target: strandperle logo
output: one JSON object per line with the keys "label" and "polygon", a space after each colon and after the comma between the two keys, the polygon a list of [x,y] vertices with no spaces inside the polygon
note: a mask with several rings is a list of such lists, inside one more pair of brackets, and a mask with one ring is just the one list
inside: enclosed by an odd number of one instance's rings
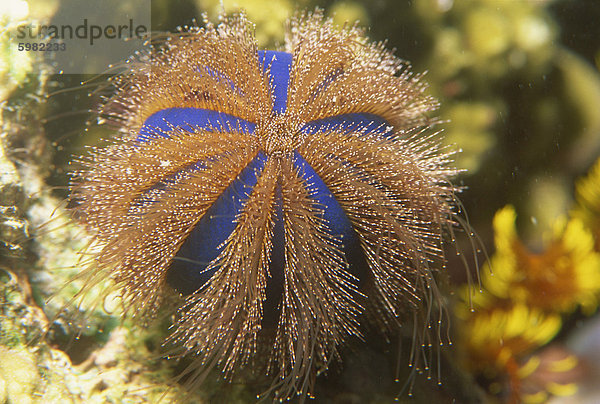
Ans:
{"label": "strandperle logo", "polygon": [[129,19],[128,24],[109,24],[105,25],[89,24],[86,17],[81,24],[74,26],[69,24],[53,25],[42,25],[30,24],[17,27],[16,38],[23,40],[41,40],[45,41],[54,40],[64,41],[62,40],[84,39],[88,40],[90,45],[94,45],[94,41],[101,39],[143,39],[148,32],[148,28],[142,24],[135,24],[133,19]]}
{"label": "strandperle logo", "polygon": [[[43,65],[52,73],[61,74],[102,74],[113,67],[118,66],[130,59],[133,55],[150,51],[151,19],[151,0],[96,0],[92,1],[70,0],[62,0],[51,16],[32,6],[28,16],[23,17],[9,32],[11,44],[15,50]],[[45,15],[44,19],[39,19],[38,15]]]}

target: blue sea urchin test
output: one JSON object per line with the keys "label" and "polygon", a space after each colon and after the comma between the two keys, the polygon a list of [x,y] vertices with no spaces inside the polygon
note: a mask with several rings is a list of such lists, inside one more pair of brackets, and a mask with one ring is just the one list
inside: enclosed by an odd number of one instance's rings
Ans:
{"label": "blue sea urchin test", "polygon": [[[153,317],[165,297],[174,291],[182,296],[170,340],[197,357],[196,376],[216,366],[229,374],[253,361],[263,361],[280,398],[309,392],[316,373],[326,368],[346,339],[360,335],[361,322],[369,321],[389,333],[414,316],[433,323],[430,308],[439,301],[433,274],[443,268],[443,232],[454,224],[454,188],[448,179],[456,174],[449,153],[439,145],[427,114],[438,106],[424,91],[426,85],[380,43],[369,43],[359,28],[338,29],[318,12],[296,17],[289,23],[283,51],[259,50],[245,16],[226,18],[220,25],[197,28],[168,37],[159,51],[136,59],[126,72],[113,78],[117,93],[104,104],[101,114],[119,129],[107,147],[95,149],[75,175],[72,196],[74,216],[87,227],[101,247],[87,273],[89,287],[109,277],[124,300],[127,315]],[[416,347],[428,342],[427,327],[418,327]],[[257,357],[259,346],[268,346],[268,357]]]}

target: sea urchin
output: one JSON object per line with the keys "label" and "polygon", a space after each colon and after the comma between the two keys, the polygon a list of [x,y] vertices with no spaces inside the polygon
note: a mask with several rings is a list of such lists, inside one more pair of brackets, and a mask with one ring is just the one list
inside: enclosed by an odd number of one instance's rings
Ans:
{"label": "sea urchin", "polygon": [[298,16],[289,22],[284,51],[259,51],[250,25],[243,15],[226,18],[217,26],[211,24],[172,35],[163,41],[159,51],[131,60],[127,71],[111,79],[117,93],[103,104],[101,115],[119,128],[110,145],[92,151],[74,177],[71,197],[74,217],[87,227],[101,247],[88,271],[86,289],[109,277],[124,299],[126,314],[153,317],[165,296],[174,290],[182,296],[170,340],[196,356],[196,376],[216,365],[229,374],[257,359],[259,347],[270,347],[264,363],[280,399],[309,392],[315,375],[335,357],[341,344],[351,336],[361,336],[361,322],[365,319],[386,331],[393,331],[408,318],[421,317],[424,325],[415,334],[417,347],[427,342],[427,324],[439,322],[428,314],[439,299],[433,275],[444,266],[443,233],[455,223],[454,188],[449,180],[455,173],[449,152],[439,145],[427,113],[437,108],[437,102],[424,94],[425,84],[381,44],[368,43],[359,27],[339,29],[317,12]]}

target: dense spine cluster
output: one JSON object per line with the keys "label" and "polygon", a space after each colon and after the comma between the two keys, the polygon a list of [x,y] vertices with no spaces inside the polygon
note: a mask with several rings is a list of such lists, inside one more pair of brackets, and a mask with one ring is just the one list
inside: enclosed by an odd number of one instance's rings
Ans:
{"label": "dense spine cluster", "polygon": [[118,92],[104,104],[102,115],[120,129],[109,146],[95,150],[82,161],[84,167],[75,175],[72,195],[74,215],[93,233],[101,247],[87,273],[87,288],[108,277],[123,297],[128,314],[152,317],[164,297],[174,289],[183,295],[170,340],[198,356],[198,370],[217,366],[230,373],[253,360],[259,346],[272,346],[266,367],[275,377],[274,387],[281,398],[307,393],[317,372],[327,367],[340,345],[351,336],[360,336],[360,324],[365,318],[389,332],[415,313],[426,325],[416,333],[418,347],[427,341],[426,324],[439,321],[428,314],[439,298],[433,275],[444,265],[442,242],[444,229],[453,225],[454,188],[448,180],[456,173],[449,156],[429,130],[433,122],[426,115],[437,108],[436,102],[424,94],[424,83],[380,44],[368,43],[359,28],[338,29],[318,12],[297,17],[289,23],[284,52],[258,51],[249,22],[242,16],[227,18],[219,26],[208,25],[166,38],[160,51],[138,59],[127,72],[112,79]]}

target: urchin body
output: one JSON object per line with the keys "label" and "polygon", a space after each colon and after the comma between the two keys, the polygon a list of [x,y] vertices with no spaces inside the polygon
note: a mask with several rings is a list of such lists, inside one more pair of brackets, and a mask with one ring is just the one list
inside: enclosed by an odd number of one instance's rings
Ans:
{"label": "urchin body", "polygon": [[[360,323],[366,318],[386,331],[396,329],[407,313],[415,313],[430,322],[428,311],[438,294],[433,275],[443,263],[442,240],[444,229],[453,224],[453,187],[448,180],[456,173],[447,154],[427,131],[431,121],[425,116],[438,105],[425,94],[422,82],[380,44],[368,44],[358,28],[338,30],[318,13],[296,18],[289,25],[285,51],[259,51],[244,17],[229,18],[217,27],[209,25],[167,39],[162,50],[135,63],[128,72],[113,79],[118,93],[103,106],[103,115],[119,126],[119,133],[108,147],[95,150],[75,177],[73,191],[76,214],[102,246],[88,272],[88,287],[109,276],[125,299],[127,312],[151,317],[172,288],[184,296],[170,339],[197,356],[198,366],[209,369],[217,365],[229,373],[255,359],[258,344],[272,346],[267,363],[280,397],[307,393],[316,373],[326,367],[346,338],[360,335]],[[417,346],[428,337],[419,330]]]}

